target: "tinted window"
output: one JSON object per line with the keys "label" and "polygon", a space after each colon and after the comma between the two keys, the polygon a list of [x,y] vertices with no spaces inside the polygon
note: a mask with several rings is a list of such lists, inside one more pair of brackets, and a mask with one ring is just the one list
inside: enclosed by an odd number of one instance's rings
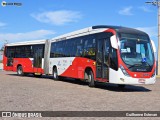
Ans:
{"label": "tinted window", "polygon": [[51,45],[51,51],[50,56],[51,58],[56,57],[86,57],[91,59],[95,59],[95,42],[96,42],[95,38],[92,38],[94,37],[90,35],[88,36],[78,37],[76,38],[65,40],[57,42],[53,42]]}
{"label": "tinted window", "polygon": [[33,57],[33,53],[32,46],[16,46],[15,49],[15,58],[32,58]]}
{"label": "tinted window", "polygon": [[118,59],[117,54],[117,50],[113,48],[111,48],[110,55],[110,67],[115,70],[118,70],[118,60],[117,57]]}
{"label": "tinted window", "polygon": [[33,58],[33,56],[34,52],[33,52],[35,47],[41,47],[43,50],[42,56],[43,55],[44,57],[44,45],[27,45],[25,46],[12,46],[14,47],[10,46],[12,47],[7,47],[6,52],[6,56],[12,58]]}
{"label": "tinted window", "polygon": [[6,56],[10,58],[14,58],[15,47],[7,47],[6,52]]}

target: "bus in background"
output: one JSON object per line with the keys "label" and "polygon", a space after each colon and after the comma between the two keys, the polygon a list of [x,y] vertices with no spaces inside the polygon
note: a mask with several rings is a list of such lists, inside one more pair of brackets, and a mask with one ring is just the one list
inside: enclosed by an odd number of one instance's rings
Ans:
{"label": "bus in background", "polygon": [[[153,40],[152,42],[149,37],[146,33],[135,29],[118,26],[113,26],[102,25],[98,26],[94,26],[76,31],[56,37],[50,40],[44,40],[37,42],[26,42],[11,44],[7,44],[5,48],[3,60],[4,66],[4,70],[8,70],[17,71],[17,75],[23,75],[29,73],[33,73],[39,75],[44,74],[48,75],[52,75],[54,79],[58,79],[62,77],[66,77],[70,78],[79,79],[88,82],[90,87],[94,86],[96,82],[101,82],[118,84],[121,88],[122,87],[127,84],[154,84],[156,80],[155,71],[156,73],[156,63],[154,53],[156,50]],[[25,51],[29,49],[29,52]]]}
{"label": "bus in background", "polygon": [[125,84],[154,84],[156,80],[155,74],[156,72],[156,63],[154,53],[156,50],[154,43],[150,39],[148,35],[144,32],[135,29],[118,26],[111,26],[101,25],[99,26],[94,26],[77,31],[60,36],[52,39],[51,42],[51,48],[49,66],[49,74],[53,74],[54,79],[58,79],[60,77],[69,77],[84,80],[88,82],[91,87],[95,86],[95,81],[101,82],[105,82],[119,84],[120,87],[124,87]]}
{"label": "bus in background", "polygon": [[44,73],[43,68],[44,56],[44,52],[46,41],[47,40],[37,40],[35,41],[30,41],[22,42],[7,44],[5,46],[4,54],[3,58],[4,70],[9,71],[17,71],[17,74],[22,76],[23,75],[27,75],[29,73],[34,73],[35,76],[39,76],[43,74]]}

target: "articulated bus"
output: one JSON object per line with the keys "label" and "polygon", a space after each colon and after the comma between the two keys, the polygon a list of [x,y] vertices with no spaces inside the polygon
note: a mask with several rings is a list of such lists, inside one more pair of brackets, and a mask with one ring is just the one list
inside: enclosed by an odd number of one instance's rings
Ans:
{"label": "articulated bus", "polygon": [[83,80],[88,82],[90,87],[94,87],[95,82],[99,82],[112,83],[117,84],[122,87],[127,84],[154,84],[156,80],[156,62],[154,54],[156,50],[154,43],[145,32],[140,31],[135,29],[118,26],[111,26],[102,25],[98,26],[94,26],[76,31],[53,38],[54,39],[37,41],[8,44],[5,47],[4,55],[3,60],[4,66],[4,70],[8,70],[17,71],[17,75],[22,75],[32,73],[36,75],[40,75],[44,74],[48,75],[52,75],[54,79],[58,79],[62,77],[65,77]]}

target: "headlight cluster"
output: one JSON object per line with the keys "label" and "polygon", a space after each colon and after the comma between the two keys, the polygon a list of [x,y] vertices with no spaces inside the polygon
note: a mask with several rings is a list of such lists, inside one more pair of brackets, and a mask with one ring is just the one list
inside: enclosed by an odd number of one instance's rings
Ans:
{"label": "headlight cluster", "polygon": [[122,65],[120,65],[120,69],[121,69],[124,75],[130,77],[130,76],[127,71],[126,71]]}
{"label": "headlight cluster", "polygon": [[156,69],[154,69],[154,71],[151,77],[154,77],[156,74]]}

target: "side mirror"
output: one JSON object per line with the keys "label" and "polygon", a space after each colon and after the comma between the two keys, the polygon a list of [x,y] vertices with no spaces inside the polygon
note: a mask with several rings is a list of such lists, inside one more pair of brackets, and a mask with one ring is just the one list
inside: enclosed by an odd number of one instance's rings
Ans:
{"label": "side mirror", "polygon": [[151,40],[151,42],[154,53],[156,53],[156,48],[155,44],[153,40]]}
{"label": "side mirror", "polygon": [[118,43],[115,35],[114,35],[110,37],[111,46],[116,49],[118,49]]}

